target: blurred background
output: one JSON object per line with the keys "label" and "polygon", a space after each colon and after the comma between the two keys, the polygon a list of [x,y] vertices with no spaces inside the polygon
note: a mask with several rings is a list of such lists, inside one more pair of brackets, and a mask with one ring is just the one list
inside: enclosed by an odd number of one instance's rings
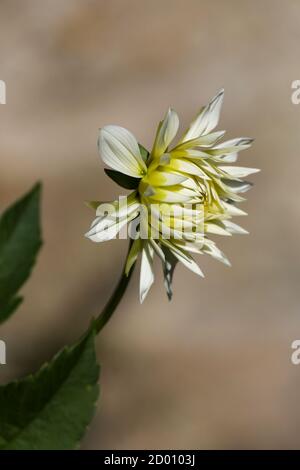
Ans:
{"label": "blurred background", "polygon": [[143,305],[138,302],[138,269],[118,310],[97,341],[99,361],[102,365],[101,396],[96,416],[83,442],[83,449],[299,448],[300,406],[299,400],[300,368],[291,364],[291,341],[300,338],[300,262],[299,235],[300,107],[291,103],[291,81],[299,79],[300,3],[296,0],[150,0],[22,0],[2,0],[0,8],[0,78],[7,83],[7,105],[0,105],[0,210],[19,197],[39,179],[43,182],[43,234],[45,243],[32,277],[23,291],[26,301],[18,312],[1,328],[0,337],[7,342],[7,365],[0,368],[0,381],[5,382],[34,370],[66,343],[77,337],[105,304],[121,272],[128,242],[115,240],[105,244],[94,244],[83,237],[95,214],[83,204],[87,200],[116,198],[122,190],[106,177],[96,147],[98,128],[111,123],[128,127],[147,148],[151,145],[157,124],[170,104],[178,111],[184,128],[194,115],[221,87],[225,87],[225,100],[219,129],[227,129],[228,137],[249,136],[256,138],[254,146],[240,155],[242,165],[261,168],[262,172],[253,178],[255,185],[243,207],[250,214],[240,222],[251,234],[219,240],[219,245],[233,262],[231,269],[207,257],[201,257],[201,265],[206,275],[204,281],[181,266],[175,272],[173,302],[168,304],[158,262],[156,281]]}

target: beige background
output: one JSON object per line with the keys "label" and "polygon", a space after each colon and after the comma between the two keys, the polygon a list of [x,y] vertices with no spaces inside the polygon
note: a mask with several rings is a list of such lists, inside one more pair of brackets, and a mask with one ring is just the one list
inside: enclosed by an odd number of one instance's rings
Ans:
{"label": "beige background", "polygon": [[290,365],[291,341],[300,337],[300,260],[299,235],[300,107],[291,104],[291,81],[299,79],[300,3],[296,0],[150,0],[43,0],[2,0],[0,8],[0,78],[7,82],[7,106],[0,105],[0,208],[4,207],[40,179],[44,184],[43,207],[43,228],[45,244],[32,278],[25,288],[26,302],[0,331],[0,338],[7,340],[8,364],[0,369],[1,383],[36,369],[60,347],[78,336],[103,306],[119,275],[126,250],[126,241],[113,241],[104,245],[93,244],[82,237],[94,215],[84,205],[85,200],[115,198],[120,190],[105,175],[96,147],[97,129],[105,124],[114,123],[128,127],[146,147],[151,144],[157,123],[170,104],[177,110],[185,126],[196,111],[221,87],[225,87],[226,95],[220,127],[227,129],[229,136],[254,136],[255,146],[241,155],[242,165],[262,168],[244,208],[251,214],[243,221],[251,236],[220,239],[220,245],[234,264],[231,269],[203,256],[200,261],[207,278],[202,280],[181,267],[176,271],[174,301],[169,305],[164,292],[158,263],[156,282],[143,306],[138,303],[138,271],[113,319],[98,339],[98,358],[102,365],[102,394],[97,414],[83,444],[83,449],[170,448],[299,448],[300,406],[299,399],[300,367]]}

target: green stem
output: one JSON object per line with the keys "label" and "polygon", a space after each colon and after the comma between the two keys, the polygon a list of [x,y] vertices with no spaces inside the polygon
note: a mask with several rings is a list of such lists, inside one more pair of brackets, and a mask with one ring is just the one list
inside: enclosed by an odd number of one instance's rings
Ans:
{"label": "green stem", "polygon": [[[127,276],[125,273],[125,265],[123,269],[122,274],[116,287],[111,296],[100,315],[94,320],[93,324],[96,334],[100,332],[109,320],[113,314],[115,310],[122,298],[126,290],[135,267],[135,262]],[[131,246],[131,241],[128,249],[130,250]]]}

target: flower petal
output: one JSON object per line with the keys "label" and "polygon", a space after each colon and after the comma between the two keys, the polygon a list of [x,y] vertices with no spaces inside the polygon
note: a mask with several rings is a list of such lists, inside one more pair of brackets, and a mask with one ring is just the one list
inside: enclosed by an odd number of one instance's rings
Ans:
{"label": "flower petal", "polygon": [[222,201],[222,205],[225,209],[228,215],[231,216],[244,216],[248,214],[242,210],[234,205],[235,204],[230,204],[224,201]]}
{"label": "flower petal", "polygon": [[154,239],[150,238],[149,241],[153,249],[156,254],[161,260],[163,263],[165,260],[165,256],[164,252],[160,246]]}
{"label": "flower petal", "polygon": [[216,245],[213,241],[207,239],[204,244],[202,249],[204,253],[205,253],[211,256],[224,264],[228,266],[232,266],[230,262],[224,254]]}
{"label": "flower petal", "polygon": [[206,173],[202,171],[198,165],[189,160],[187,160],[183,158],[172,158],[167,168],[171,168],[178,171],[191,175],[196,175],[202,178],[202,179],[206,179],[210,180],[210,177],[206,175]]}
{"label": "flower petal", "polygon": [[238,156],[238,152],[234,152],[226,155],[222,155],[210,156],[214,162],[227,163],[233,163],[237,161]]}
{"label": "flower petal", "polygon": [[[178,158],[185,158],[198,159],[203,159],[212,158],[212,156],[205,152],[205,151],[193,148],[188,147],[183,149],[181,145],[172,149],[170,153],[171,157]],[[162,164],[164,163],[163,161]]]}
{"label": "flower petal", "polygon": [[250,168],[246,167],[232,166],[219,166],[218,168],[222,170],[224,173],[230,177],[237,178],[243,178],[248,176],[248,175],[256,173],[260,171],[260,169]]}
{"label": "flower petal", "polygon": [[145,163],[143,159],[137,142],[134,136],[127,130],[118,126],[110,125],[100,129],[98,144],[99,151],[104,162],[110,167],[127,175],[141,178],[147,170]]}
{"label": "flower petal", "polygon": [[139,254],[141,250],[141,239],[139,238],[135,240],[134,240],[132,244],[129,252],[127,258],[125,269],[125,273],[128,277],[128,275],[133,265],[136,261]]}
{"label": "flower petal", "polygon": [[91,241],[96,242],[101,242],[110,240],[115,238],[120,231],[129,221],[127,217],[121,220],[117,221],[112,221],[105,217],[96,222],[88,233],[87,231],[86,237],[90,239]]}
{"label": "flower petal", "polygon": [[120,196],[119,199],[111,202],[102,202],[97,205],[96,216],[103,216],[108,214],[110,218],[113,218],[114,220],[122,218],[127,215],[128,215],[137,210],[140,204],[136,191],[134,191],[127,196]]}
{"label": "flower petal", "polygon": [[224,188],[234,194],[247,192],[253,185],[252,183],[246,181],[242,181],[232,180],[227,179],[222,181],[226,184],[223,184]]}
{"label": "flower petal", "polygon": [[166,171],[158,170],[153,172],[146,178],[143,180],[147,182],[151,185],[156,186],[166,186],[175,185],[181,183],[186,180],[187,176],[169,171]]}
{"label": "flower petal", "polygon": [[172,284],[174,271],[177,263],[178,263],[178,260],[172,253],[168,248],[164,247],[163,249],[165,256],[165,260],[162,264],[163,266],[164,280],[164,284],[166,289],[167,295],[169,300],[171,300],[173,295]]}
{"label": "flower petal", "polygon": [[253,139],[245,137],[241,137],[243,138],[237,138],[229,140],[217,145],[213,148],[211,149],[207,149],[206,152],[213,156],[227,155],[233,153],[235,153],[248,148],[250,147],[253,141]]}
{"label": "flower petal", "polygon": [[223,224],[228,232],[232,234],[249,234],[249,232],[240,226],[228,220],[224,220],[223,223]]}
{"label": "flower petal", "polygon": [[200,137],[201,135],[205,135],[209,133],[217,126],[219,119],[224,93],[223,88],[211,101],[208,105],[202,108],[200,112],[192,123],[188,130],[185,134],[181,142],[185,142]]}
{"label": "flower petal", "polygon": [[153,159],[160,157],[166,150],[176,135],[178,130],[179,124],[179,119],[177,113],[173,110],[170,107],[163,121],[161,121],[158,127],[153,149],[151,154]]}
{"label": "flower petal", "polygon": [[85,236],[95,242],[100,242],[110,240],[116,237],[122,228],[130,221],[137,216],[140,203],[136,197],[136,192],[132,192],[128,197],[124,197],[118,200],[108,203],[102,203],[97,208],[96,214],[97,216],[92,223],[90,229]]}
{"label": "flower petal", "polygon": [[171,151],[181,151],[198,148],[203,148],[205,151],[205,148],[209,148],[213,146],[225,135],[225,131],[218,131],[209,134],[200,136],[191,140],[186,141],[181,143],[175,147],[176,148]]}
{"label": "flower petal", "polygon": [[178,246],[177,247],[175,242],[173,243],[169,241],[163,240],[162,243],[169,248],[173,255],[185,266],[196,274],[201,275],[199,276],[204,277],[204,275],[200,268],[189,253],[185,252]]}
{"label": "flower petal", "polygon": [[212,221],[214,222],[209,222],[205,224],[205,232],[208,233],[219,235],[227,236],[231,236],[231,233],[228,231],[222,226],[224,224],[219,224],[218,221]]}
{"label": "flower petal", "polygon": [[153,259],[154,251],[149,242],[144,242],[142,253],[141,265],[140,280],[140,301],[142,304],[144,300],[152,285],[154,281],[153,263]]}
{"label": "flower petal", "polygon": [[154,188],[149,186],[148,188],[149,192],[145,191],[145,196],[149,197],[154,201],[170,203],[197,202],[197,198],[198,194],[194,191],[186,188],[180,185],[173,185],[175,186],[166,187],[169,189],[166,189],[159,187]]}

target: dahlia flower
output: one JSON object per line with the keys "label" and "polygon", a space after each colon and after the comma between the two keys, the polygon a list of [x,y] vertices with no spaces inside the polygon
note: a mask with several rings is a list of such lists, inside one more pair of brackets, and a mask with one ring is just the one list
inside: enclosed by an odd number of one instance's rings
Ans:
{"label": "dahlia flower", "polygon": [[163,120],[159,123],[151,153],[142,147],[131,132],[119,126],[109,125],[100,129],[98,144],[100,154],[105,164],[112,168],[105,171],[111,178],[125,188],[133,190],[130,194],[110,203],[92,202],[88,204],[96,210],[96,216],[86,236],[94,242],[100,242],[116,238],[129,225],[128,232],[132,239],[125,270],[127,276],[141,253],[140,292],[140,301],[143,302],[154,280],[153,261],[155,253],[162,263],[167,294],[170,300],[172,296],[172,279],[175,265],[179,261],[196,274],[203,276],[202,271],[194,259],[193,254],[207,254],[227,265],[231,265],[227,258],[210,237],[216,235],[230,236],[234,234],[243,234],[248,232],[232,221],[233,216],[247,215],[236,205],[245,199],[240,195],[251,187],[251,183],[242,179],[260,170],[233,165],[237,159],[239,151],[249,148],[252,142],[251,138],[237,138],[221,142],[226,131],[214,131],[218,123],[224,94],[222,89],[197,115],[189,127],[174,145],[173,142],[179,127],[179,117],[173,109],[168,110]]}

